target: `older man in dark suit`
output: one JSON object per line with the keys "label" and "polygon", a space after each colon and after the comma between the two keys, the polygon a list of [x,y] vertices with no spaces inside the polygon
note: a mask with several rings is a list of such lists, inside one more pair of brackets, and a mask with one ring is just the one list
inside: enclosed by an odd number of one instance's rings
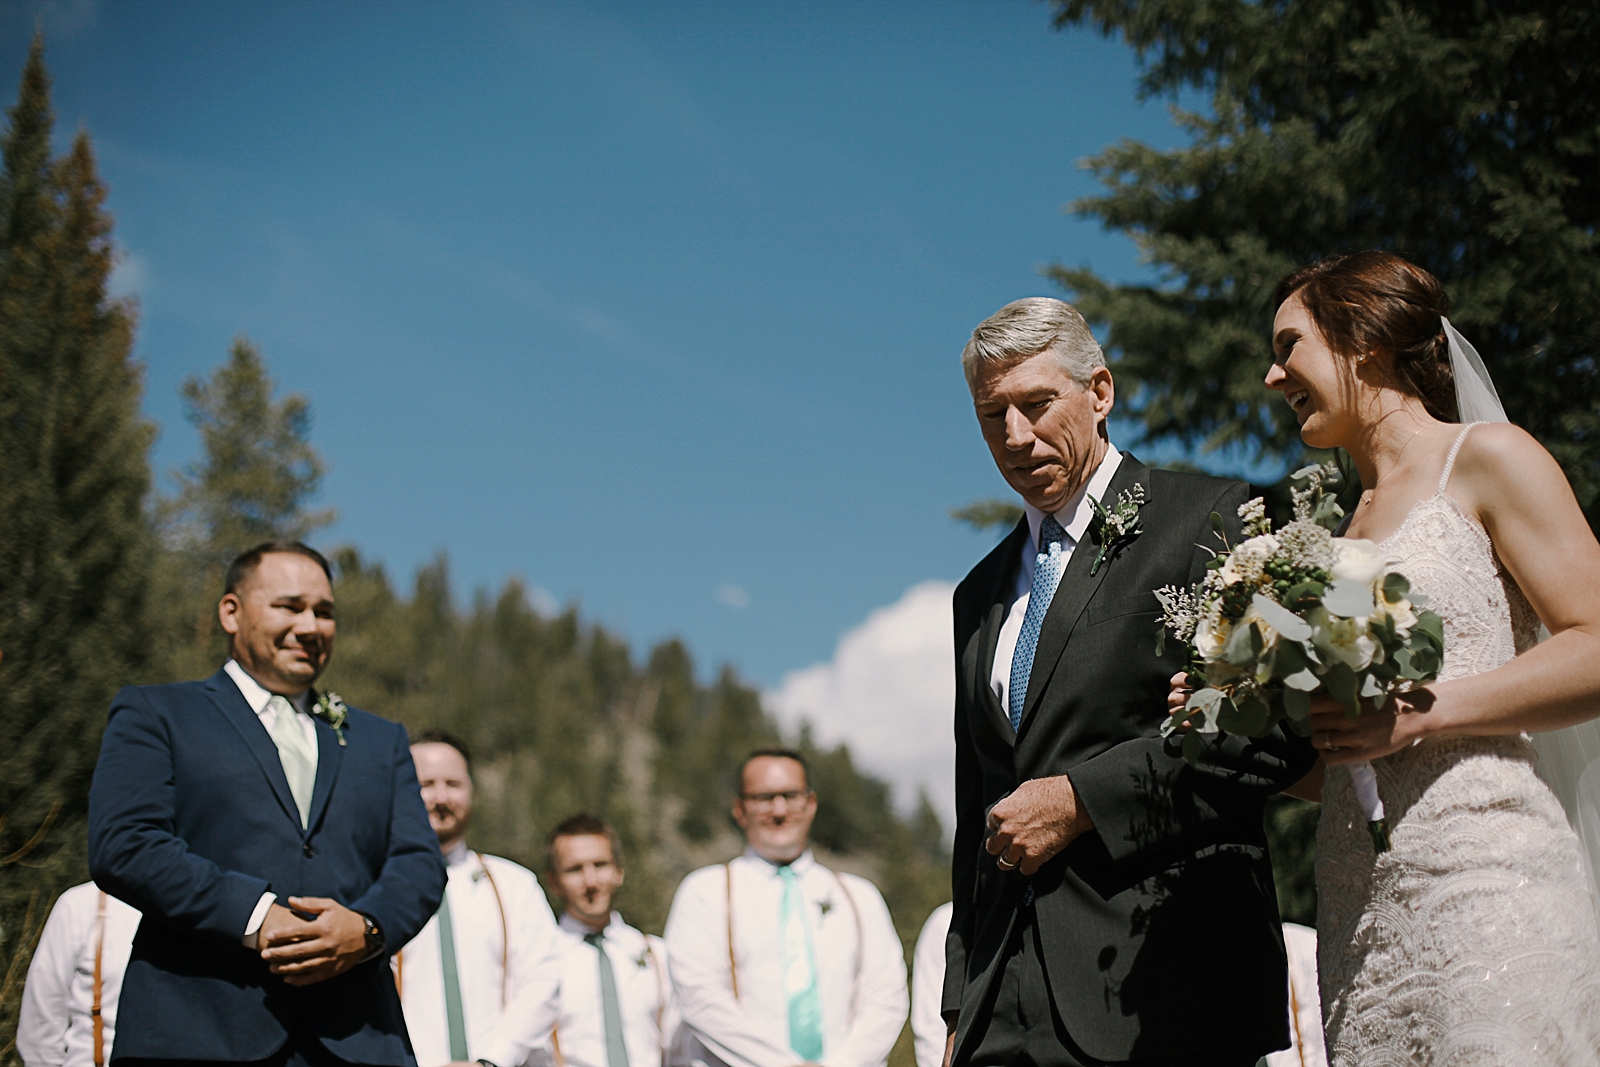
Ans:
{"label": "older man in dark suit", "polygon": [[230,568],[218,615],[230,639],[231,658],[217,674],[204,681],[123,689],[114,699],[90,798],[90,867],[98,884],[144,913],[123,984],[114,1064],[169,1062],[414,1065],[387,957],[421,928],[439,905],[445,878],[442,858],[422,804],[405,730],[311,688],[328,663],[336,631],[330,569],[321,554],[298,542],[271,542],[243,554]]}
{"label": "older man in dark suit", "polygon": [[[1115,390],[1098,345],[1075,309],[1057,299],[1035,298],[1010,304],[978,327],[962,357],[980,425],[999,471],[1023,499],[1026,514],[1011,533],[955,591],[957,792],[953,915],[948,939],[944,1012],[950,1032],[946,1056],[959,1067],[1011,1064],[1051,1067],[1127,1062],[1242,1067],[1287,1044],[1284,951],[1262,825],[1264,800],[1310,772],[1315,753],[1299,738],[1226,739],[1191,767],[1177,744],[1159,737],[1172,676],[1184,666],[1176,641],[1157,656],[1157,587],[1189,584],[1203,575],[1214,512],[1235,536],[1249,488],[1242,483],[1151,469],[1111,447],[1106,428]],[[1122,512],[1117,522],[1103,521],[1094,502]]]}

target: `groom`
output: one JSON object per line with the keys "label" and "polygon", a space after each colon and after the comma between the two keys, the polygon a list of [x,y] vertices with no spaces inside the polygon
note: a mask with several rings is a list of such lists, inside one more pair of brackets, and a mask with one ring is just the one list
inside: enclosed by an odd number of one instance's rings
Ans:
{"label": "groom", "polygon": [[[982,433],[1001,474],[1025,502],[1025,516],[1007,538],[971,571],[955,592],[957,825],[943,1014],[950,1029],[946,1059],[957,1067],[1056,1067],[1123,1062],[1250,1067],[1262,1054],[1288,1045],[1284,949],[1262,826],[1264,800],[1310,772],[1315,752],[1299,738],[1225,739],[1191,767],[1176,744],[1159,738],[1171,678],[1185,663],[1177,641],[1157,656],[1157,588],[1199,580],[1216,541],[1210,524],[1214,512],[1236,544],[1246,484],[1152,469],[1109,446],[1106,422],[1114,403],[1113,377],[1081,315],[1062,301],[1035,297],[1010,304],[976,328],[962,360]],[[1094,501],[1121,512],[1122,522],[1102,522]]]}
{"label": "groom", "polygon": [[387,956],[414,936],[440,905],[445,869],[423,806],[404,727],[319,696],[311,687],[328,663],[336,630],[329,567],[319,552],[297,542],[271,542],[243,554],[230,567],[218,611],[232,654],[224,668],[205,681],[122,689],[114,699],[90,795],[89,860],[97,884],[143,912],[122,988],[113,1063],[256,1062],[276,1066],[354,1063],[415,1067]]}

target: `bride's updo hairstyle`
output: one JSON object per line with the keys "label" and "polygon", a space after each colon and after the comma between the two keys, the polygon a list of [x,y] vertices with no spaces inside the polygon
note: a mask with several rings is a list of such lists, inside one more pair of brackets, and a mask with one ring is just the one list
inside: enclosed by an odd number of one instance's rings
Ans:
{"label": "bride's updo hairstyle", "polygon": [[1420,399],[1431,416],[1445,422],[1458,422],[1456,395],[1448,343],[1441,319],[1449,312],[1449,298],[1440,282],[1430,273],[1393,254],[1376,250],[1331,257],[1298,269],[1279,282],[1274,295],[1275,310],[1297,294],[1333,351],[1353,359],[1377,349],[1390,354],[1400,387]]}

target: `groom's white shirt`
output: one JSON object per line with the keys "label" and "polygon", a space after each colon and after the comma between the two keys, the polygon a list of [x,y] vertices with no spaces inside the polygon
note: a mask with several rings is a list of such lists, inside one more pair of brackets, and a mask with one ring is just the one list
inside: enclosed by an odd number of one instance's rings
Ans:
{"label": "groom's white shirt", "polygon": [[[990,676],[990,687],[997,697],[1002,709],[1008,709],[1010,676],[1017,643],[1028,608],[1035,568],[1041,526],[1046,513],[1026,503],[1024,507],[1030,535],[1021,550],[1021,562],[1008,613],[999,633],[995,657]],[[1122,456],[1113,443],[1085,486],[1053,515],[1066,532],[1063,555],[1069,558],[1087,531],[1097,512],[1088,497],[1103,501],[1107,490],[1122,460]]]}
{"label": "groom's white shirt", "polygon": [[[277,711],[269,704],[273,694],[258,683],[232,658],[224,666],[224,671],[235,684],[270,736],[276,724]],[[288,699],[295,710],[295,716],[308,742],[313,773],[316,771],[318,746],[315,725],[309,713],[310,689]],[[251,915],[242,936],[247,941],[259,930],[271,905],[276,901],[276,894],[269,892],[262,895]]]}

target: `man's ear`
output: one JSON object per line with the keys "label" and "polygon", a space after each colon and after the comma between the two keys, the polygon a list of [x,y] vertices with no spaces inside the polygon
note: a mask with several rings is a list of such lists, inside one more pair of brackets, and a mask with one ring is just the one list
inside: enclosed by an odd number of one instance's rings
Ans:
{"label": "man's ear", "polygon": [[242,611],[242,601],[236,593],[230,592],[224,594],[218,604],[218,611],[219,623],[224,632],[230,635],[237,635],[240,629],[239,617]]}
{"label": "man's ear", "polygon": [[1114,380],[1108,367],[1101,366],[1094,369],[1086,388],[1094,397],[1093,405],[1098,418],[1103,422],[1107,419],[1114,405],[1115,397]]}

